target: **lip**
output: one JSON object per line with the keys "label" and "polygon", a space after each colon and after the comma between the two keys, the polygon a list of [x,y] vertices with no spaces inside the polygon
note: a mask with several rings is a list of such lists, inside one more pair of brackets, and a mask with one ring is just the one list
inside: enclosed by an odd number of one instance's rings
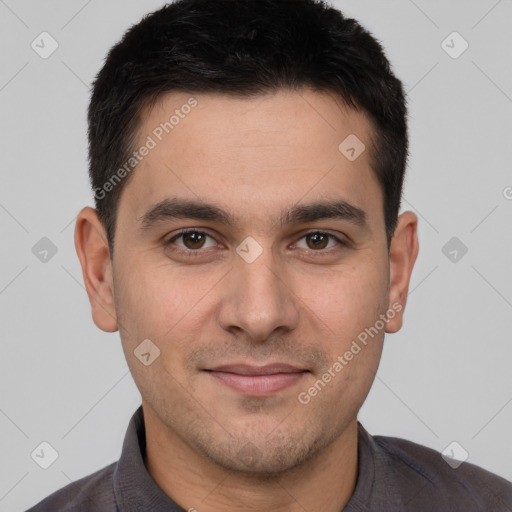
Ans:
{"label": "lip", "polygon": [[253,396],[264,396],[276,393],[298,382],[309,371],[287,364],[277,363],[260,366],[256,366],[243,364],[225,365],[205,370],[207,374],[221,383],[243,394]]}

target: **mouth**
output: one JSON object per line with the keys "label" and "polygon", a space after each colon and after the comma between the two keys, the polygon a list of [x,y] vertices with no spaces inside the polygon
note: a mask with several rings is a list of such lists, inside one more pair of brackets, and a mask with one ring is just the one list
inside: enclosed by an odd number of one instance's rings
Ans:
{"label": "mouth", "polygon": [[310,371],[287,364],[276,363],[262,366],[256,366],[243,364],[231,365],[225,365],[203,370],[219,383],[223,384],[240,393],[251,396],[266,396],[271,395],[291,386],[303,378]]}

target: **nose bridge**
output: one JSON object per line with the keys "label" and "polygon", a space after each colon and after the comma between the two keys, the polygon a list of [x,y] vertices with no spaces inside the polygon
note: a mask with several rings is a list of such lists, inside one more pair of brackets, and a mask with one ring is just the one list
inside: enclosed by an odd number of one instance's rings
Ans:
{"label": "nose bridge", "polygon": [[234,267],[231,275],[232,283],[230,297],[225,297],[226,304],[221,317],[224,329],[231,329],[236,328],[244,330],[251,339],[263,341],[275,330],[279,328],[287,330],[293,329],[298,321],[298,309],[292,292],[286,282],[286,275],[281,266],[280,262],[276,260],[271,249],[258,248],[254,242],[250,240],[242,243],[237,250],[238,256],[233,263]]}

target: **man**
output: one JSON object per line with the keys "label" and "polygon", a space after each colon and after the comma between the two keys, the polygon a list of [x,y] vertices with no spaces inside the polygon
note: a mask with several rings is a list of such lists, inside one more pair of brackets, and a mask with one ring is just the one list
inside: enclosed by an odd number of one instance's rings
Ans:
{"label": "man", "polygon": [[58,491],[30,510],[37,511],[92,510],[215,511],[512,511],[512,483],[468,463],[453,470],[436,451],[404,440],[369,435],[356,417],[370,389],[379,364],[385,334],[401,328],[411,272],[418,252],[416,215],[399,211],[408,146],[405,97],[378,42],[360,25],[324,3],[313,0],[179,0],[144,18],[112,49],[95,82],[89,110],[90,173],[97,209],[83,208],[76,222],[75,240],[95,324],[107,333],[119,330],[127,362],[143,401],[130,422],[119,461]]}

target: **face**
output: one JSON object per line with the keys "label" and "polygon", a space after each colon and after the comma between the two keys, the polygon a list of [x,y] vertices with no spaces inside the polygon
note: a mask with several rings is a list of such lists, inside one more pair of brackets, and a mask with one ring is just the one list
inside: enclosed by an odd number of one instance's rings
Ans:
{"label": "face", "polygon": [[[148,147],[123,190],[118,207],[112,279],[112,312],[130,370],[142,396],[145,413],[174,442],[179,442],[225,469],[275,475],[304,463],[339,437],[355,418],[370,388],[379,363],[386,326],[382,318],[401,316],[395,303],[399,293],[389,293],[393,280],[385,231],[382,190],[372,170],[370,161],[372,126],[364,115],[343,107],[332,94],[303,90],[241,99],[220,95],[175,93],[164,95],[142,119],[138,147]],[[340,145],[351,134],[355,152]],[[97,315],[95,323],[108,330]]]}

